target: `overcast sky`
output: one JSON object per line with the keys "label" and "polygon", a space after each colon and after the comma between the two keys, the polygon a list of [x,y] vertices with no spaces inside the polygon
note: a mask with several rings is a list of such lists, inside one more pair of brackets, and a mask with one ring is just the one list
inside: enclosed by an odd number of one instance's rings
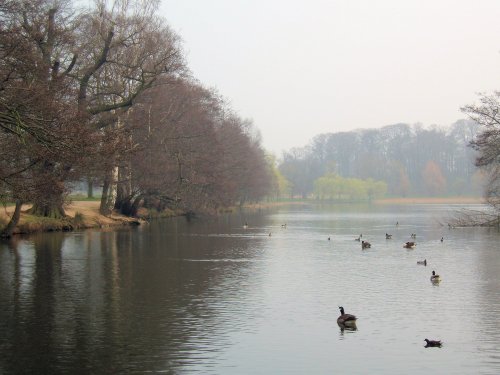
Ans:
{"label": "overcast sky", "polygon": [[162,0],[161,12],[173,29],[182,37],[188,63],[195,77],[207,86],[214,87],[231,103],[231,107],[243,118],[250,118],[262,134],[264,147],[280,155],[282,150],[304,146],[317,134],[383,126],[401,122],[446,126],[463,117],[459,107],[476,101],[477,93],[500,90],[500,0],[221,0]]}

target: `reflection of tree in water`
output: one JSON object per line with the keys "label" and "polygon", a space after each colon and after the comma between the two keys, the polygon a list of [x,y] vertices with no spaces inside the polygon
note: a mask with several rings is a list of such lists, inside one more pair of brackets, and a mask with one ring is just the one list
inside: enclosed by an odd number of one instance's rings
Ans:
{"label": "reflection of tree in water", "polygon": [[[13,292],[11,301],[6,306],[10,315],[7,319],[2,319],[3,322],[7,322],[8,329],[3,329],[8,348],[8,355],[1,359],[6,362],[6,372],[17,372],[21,367],[24,373],[52,373],[58,357],[57,345],[53,338],[57,324],[55,313],[58,283],[61,273],[61,251],[63,240],[63,234],[41,235],[33,237],[34,254],[24,249],[23,255],[20,254],[18,239],[12,239],[9,244],[13,258],[12,270],[8,271],[12,278]],[[2,292],[6,289],[2,286]]]}
{"label": "reflection of tree in water", "polygon": [[[22,370],[26,373],[122,373],[130,371],[177,371],[193,364],[207,365],[211,357],[215,362],[218,351],[228,344],[227,314],[251,314],[245,306],[245,289],[235,283],[233,278],[244,272],[250,272],[248,262],[231,262],[219,258],[228,256],[220,253],[221,248],[227,248],[227,242],[236,239],[191,235],[186,223],[172,223],[166,230],[164,225],[150,225],[139,234],[132,230],[101,232],[90,231],[66,236],[62,233],[42,234],[33,238],[34,250],[23,240],[19,246],[13,246],[8,258],[10,263],[2,262],[2,274],[10,280],[2,285],[0,291],[11,291],[2,295],[2,303],[9,308],[1,312],[2,354],[0,369],[8,373]],[[236,238],[238,254],[230,254],[235,258],[246,253],[246,241]]]}

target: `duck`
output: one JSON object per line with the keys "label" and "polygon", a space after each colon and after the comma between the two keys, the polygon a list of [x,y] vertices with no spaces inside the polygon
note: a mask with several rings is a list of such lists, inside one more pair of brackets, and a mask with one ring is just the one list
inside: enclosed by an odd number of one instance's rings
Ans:
{"label": "duck", "polygon": [[415,247],[416,245],[416,243],[412,241],[408,241],[410,242],[406,242],[403,246],[405,248],[406,248],[410,249]]}
{"label": "duck", "polygon": [[424,340],[426,343],[425,347],[440,347],[442,346],[442,342],[439,340],[430,340],[426,338]]}
{"label": "duck", "polygon": [[391,239],[392,238],[392,234],[390,234],[386,233],[385,235],[386,239]]}
{"label": "duck", "polygon": [[436,274],[434,270],[433,269],[432,274],[430,278],[430,281],[434,283],[437,283],[441,281],[440,276]]}
{"label": "duck", "polygon": [[371,248],[371,244],[369,242],[365,241],[361,241],[362,247],[362,249],[369,248]]}
{"label": "duck", "polygon": [[343,307],[339,305],[340,315],[337,320],[337,323],[342,326],[355,325],[357,318],[357,317],[351,314],[346,314]]}
{"label": "duck", "polygon": [[423,265],[426,266],[427,264],[427,262],[425,258],[423,261],[417,261],[418,266],[419,265]]}

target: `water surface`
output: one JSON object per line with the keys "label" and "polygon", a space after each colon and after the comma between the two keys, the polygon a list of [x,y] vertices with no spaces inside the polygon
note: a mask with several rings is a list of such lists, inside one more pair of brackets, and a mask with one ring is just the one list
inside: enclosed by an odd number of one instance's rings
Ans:
{"label": "water surface", "polygon": [[[500,262],[499,231],[482,228],[448,228],[445,221],[459,206],[440,205],[384,206],[351,205],[311,206],[286,207],[255,213],[238,213],[215,219],[187,222],[183,219],[159,221],[142,227],[122,230],[42,234],[0,245],[0,373],[67,374],[111,373],[224,374],[323,374],[342,373],[365,374],[500,374]],[[358,317],[357,331],[341,330],[336,321],[340,305]],[[444,340],[443,348],[424,348],[424,338]],[[410,239],[411,232],[416,234],[417,247],[411,251],[401,245]],[[443,281],[434,286],[429,279],[432,269],[440,274]],[[363,251],[356,239],[360,234],[373,246]],[[416,265],[427,258],[427,267]],[[385,232],[394,235],[389,241],[385,237]]]}

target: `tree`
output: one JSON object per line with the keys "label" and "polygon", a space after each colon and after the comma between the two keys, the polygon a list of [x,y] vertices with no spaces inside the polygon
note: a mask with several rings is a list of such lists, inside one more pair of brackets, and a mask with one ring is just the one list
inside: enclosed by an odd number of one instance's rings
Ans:
{"label": "tree", "polygon": [[16,201],[16,211],[3,235],[10,235],[9,231],[15,226],[22,203],[37,201],[56,209],[44,212],[45,216],[57,216],[56,211],[62,210],[62,203],[65,187],[60,181],[75,175],[75,170],[65,167],[66,163],[79,163],[88,152],[87,146],[93,143],[87,136],[77,118],[76,105],[66,99],[75,93],[66,71],[60,70],[59,63],[52,58],[70,45],[68,34],[63,30],[55,28],[56,23],[65,24],[71,17],[65,2],[61,1],[58,8],[54,8],[52,2],[39,0],[31,2],[2,2],[0,9],[1,26],[0,39],[0,143],[2,144],[0,181],[5,198]]}
{"label": "tree", "polygon": [[434,161],[430,160],[425,166],[422,172],[423,181],[429,195],[433,196],[443,194],[446,189],[446,181],[443,175],[439,166]]}
{"label": "tree", "polygon": [[479,104],[474,104],[463,107],[462,111],[469,115],[472,120],[479,124],[482,129],[475,139],[471,141],[470,145],[480,153],[476,160],[475,165],[488,172],[489,178],[486,189],[486,197],[488,202],[498,211],[500,211],[500,113],[500,93],[498,91],[490,95],[481,95],[479,99]]}

